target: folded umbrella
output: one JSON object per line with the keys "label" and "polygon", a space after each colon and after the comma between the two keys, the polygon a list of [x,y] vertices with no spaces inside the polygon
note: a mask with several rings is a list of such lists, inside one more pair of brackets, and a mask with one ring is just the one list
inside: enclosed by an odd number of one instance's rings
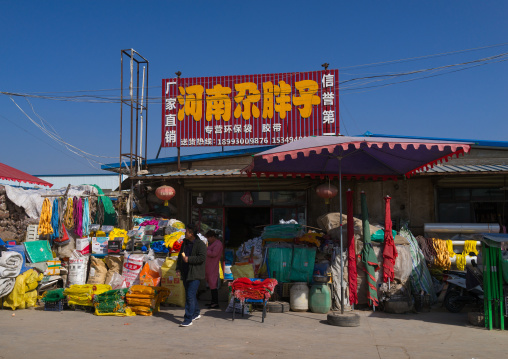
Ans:
{"label": "folded umbrella", "polygon": [[373,307],[378,306],[379,304],[376,285],[375,272],[379,269],[379,265],[371,243],[370,227],[368,217],[368,212],[366,199],[366,195],[362,191],[361,196],[362,219],[363,225],[363,229],[364,243],[361,256],[364,266],[363,270],[367,273],[368,291],[368,299],[370,300]]}
{"label": "folded umbrella", "polygon": [[398,253],[394,241],[392,231],[392,222],[391,218],[390,201],[391,199],[388,195],[385,199],[385,233],[384,238],[383,261],[383,282],[394,281],[394,269],[395,261],[398,255]]}

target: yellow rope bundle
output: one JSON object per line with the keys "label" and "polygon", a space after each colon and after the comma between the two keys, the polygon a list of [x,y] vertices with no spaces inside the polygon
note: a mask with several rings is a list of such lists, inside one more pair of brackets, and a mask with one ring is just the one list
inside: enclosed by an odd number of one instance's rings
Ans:
{"label": "yellow rope bundle", "polygon": [[458,270],[465,270],[466,262],[466,255],[464,254],[457,254],[456,265]]}
{"label": "yellow rope bundle", "polygon": [[433,244],[437,254],[435,260],[434,264],[438,267],[445,269],[450,269],[451,265],[451,261],[450,258],[446,241],[439,239],[433,239]]}
{"label": "yellow rope bundle", "polygon": [[51,225],[52,209],[52,205],[49,199],[47,198],[45,199],[44,200],[43,205],[41,210],[41,214],[39,223],[38,232],[39,235],[44,235],[51,234],[53,233],[53,229]]}
{"label": "yellow rope bundle", "polygon": [[464,246],[463,255],[470,255],[468,254],[472,252],[476,255],[478,255],[478,252],[476,248],[476,241],[472,240],[466,240]]}
{"label": "yellow rope bundle", "polygon": [[66,228],[70,229],[74,227],[73,210],[73,200],[72,198],[68,198],[65,212],[64,219],[64,223]]}
{"label": "yellow rope bundle", "polygon": [[454,251],[453,250],[453,244],[451,240],[447,240],[446,242],[448,253],[449,251],[449,256],[452,258],[456,255]]}

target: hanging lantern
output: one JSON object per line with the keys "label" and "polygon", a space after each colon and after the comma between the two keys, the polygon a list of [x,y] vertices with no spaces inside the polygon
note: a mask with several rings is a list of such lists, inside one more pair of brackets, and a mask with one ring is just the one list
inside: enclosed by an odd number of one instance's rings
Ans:
{"label": "hanging lantern", "polygon": [[319,185],[316,189],[316,192],[318,196],[325,199],[325,204],[329,204],[329,199],[334,197],[338,194],[338,190],[337,187],[328,183],[329,184],[323,184]]}
{"label": "hanging lantern", "polygon": [[164,206],[168,206],[168,201],[174,197],[176,192],[174,188],[173,187],[164,185],[165,186],[158,187],[155,193],[157,198],[161,200],[164,200]]}

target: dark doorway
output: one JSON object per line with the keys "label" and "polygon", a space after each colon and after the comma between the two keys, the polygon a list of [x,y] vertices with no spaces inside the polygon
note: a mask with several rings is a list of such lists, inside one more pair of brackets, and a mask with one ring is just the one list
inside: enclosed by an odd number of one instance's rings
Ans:
{"label": "dark doorway", "polygon": [[260,235],[263,228],[258,226],[266,225],[270,224],[270,208],[266,207],[256,207],[252,208],[238,207],[230,207],[226,209],[226,221],[225,225],[226,229],[225,238],[227,247],[238,247],[247,240],[254,238]]}

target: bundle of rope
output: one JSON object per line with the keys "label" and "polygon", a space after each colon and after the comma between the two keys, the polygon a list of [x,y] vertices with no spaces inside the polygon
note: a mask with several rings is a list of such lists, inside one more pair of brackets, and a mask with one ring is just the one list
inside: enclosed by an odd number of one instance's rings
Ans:
{"label": "bundle of rope", "polygon": [[96,216],[96,220],[95,222],[102,226],[104,222],[104,217],[105,213],[104,212],[104,206],[100,196],[98,198]]}
{"label": "bundle of rope", "polygon": [[90,232],[89,229],[90,221],[89,202],[88,198],[83,199],[83,208],[82,227],[82,235],[84,236],[88,236]]}
{"label": "bundle of rope", "polygon": [[450,257],[452,258],[455,257],[456,253],[453,250],[453,244],[451,240],[446,240],[447,249]]}
{"label": "bundle of rope", "polygon": [[424,256],[425,260],[429,265],[433,263],[436,255],[435,251],[432,244],[429,245],[429,243],[428,239],[420,235],[420,236],[415,237],[421,250]]}
{"label": "bundle of rope", "polygon": [[82,199],[80,198],[74,197],[73,202],[73,206],[74,206],[73,210],[74,224],[74,232],[75,232],[77,236],[81,238],[83,235],[82,229],[83,211]]}
{"label": "bundle of rope", "polygon": [[45,198],[43,202],[43,206],[42,206],[38,229],[38,234],[41,235],[47,235],[53,233],[53,230],[51,225],[52,209],[51,203],[49,199]]}
{"label": "bundle of rope", "polygon": [[115,209],[112,202],[110,198],[104,195],[104,193],[100,187],[96,185],[92,185],[98,190],[100,200],[103,205],[104,209],[103,224],[108,225],[116,225],[117,218]]}
{"label": "bundle of rope", "polygon": [[434,262],[435,266],[445,269],[450,269],[451,265],[451,262],[446,241],[439,239],[433,239],[433,243],[436,254],[435,260]]}
{"label": "bundle of rope", "polygon": [[72,229],[74,227],[73,210],[73,199],[69,197],[67,200],[67,203],[64,218],[65,227],[68,229]]}
{"label": "bundle of rope", "polygon": [[457,255],[456,263],[457,269],[462,270],[462,271],[465,270],[466,262],[466,255],[464,254],[457,254],[456,257]]}
{"label": "bundle of rope", "polygon": [[51,240],[58,239],[60,235],[59,214],[59,201],[57,197],[55,200],[54,198],[53,204],[51,222],[52,229]]}
{"label": "bundle of rope", "polygon": [[472,240],[466,240],[464,246],[463,255],[469,255],[471,252],[477,255],[479,254],[477,249],[476,248],[476,241]]}

